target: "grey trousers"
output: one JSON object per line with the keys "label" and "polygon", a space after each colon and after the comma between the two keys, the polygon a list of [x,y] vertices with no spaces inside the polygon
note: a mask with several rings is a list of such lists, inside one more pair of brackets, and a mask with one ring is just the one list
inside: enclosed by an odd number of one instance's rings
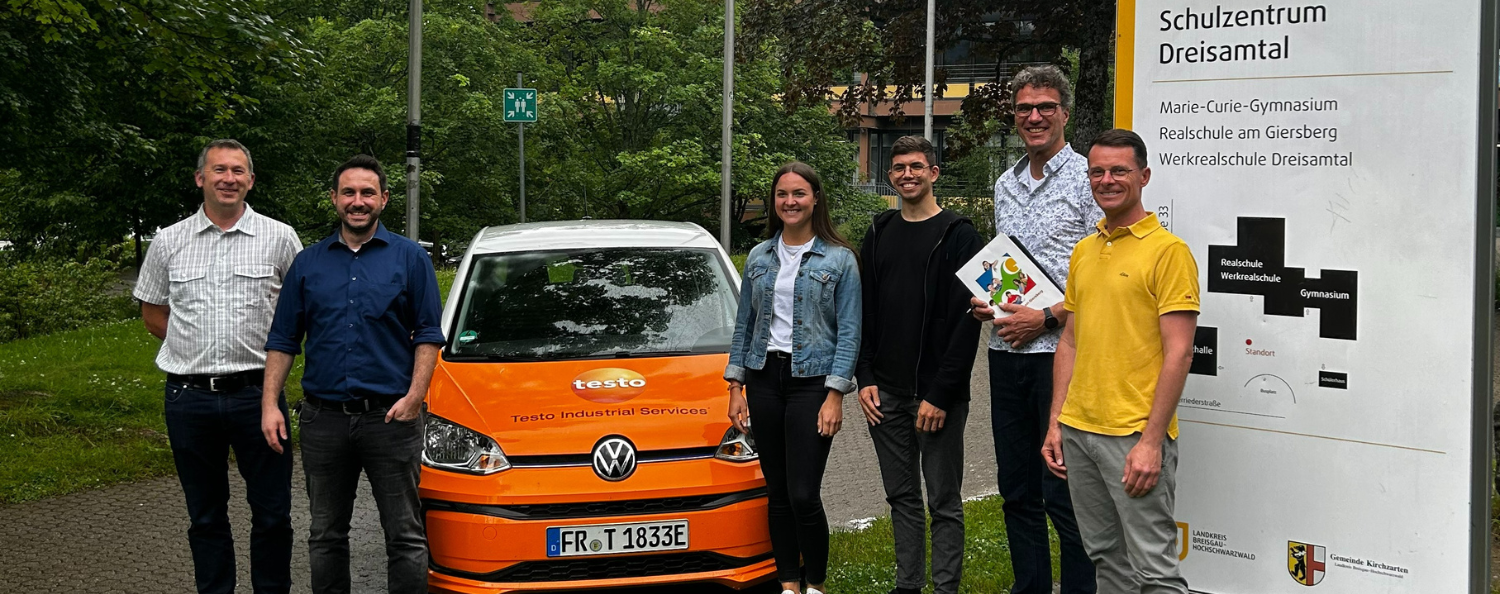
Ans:
{"label": "grey trousers", "polygon": [[1173,515],[1175,503],[1175,475],[1178,459],[1178,447],[1175,440],[1168,438],[1163,443],[1161,472],[1157,485],[1144,496],[1132,498],[1125,493],[1123,481],[1125,459],[1140,437],[1139,433],[1126,436],[1108,436],[1078,430],[1064,425],[1061,429],[1064,461],[1071,498],[1084,546],[1094,564],[1099,594],[1188,594],[1188,584],[1179,571],[1178,531]]}
{"label": "grey trousers", "polygon": [[922,494],[924,481],[931,520],[934,594],[956,594],[961,579],[964,550],[964,521],[960,490],[963,476],[963,436],[969,409],[969,402],[955,403],[948,412],[942,429],[933,433],[918,432],[915,425],[921,400],[892,395],[882,390],[880,410],[884,417],[881,423],[870,428],[892,517],[897,565],[896,586],[921,590],[926,584],[926,542],[927,516],[923,509]]}

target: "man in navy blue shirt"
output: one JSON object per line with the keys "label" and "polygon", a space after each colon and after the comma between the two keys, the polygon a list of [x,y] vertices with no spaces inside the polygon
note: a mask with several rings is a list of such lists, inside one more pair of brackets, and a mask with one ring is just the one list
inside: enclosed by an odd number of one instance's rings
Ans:
{"label": "man in navy blue shirt", "polygon": [[347,594],[350,590],[348,533],[360,471],[365,471],[378,506],[388,557],[388,591],[392,594],[425,594],[428,552],[418,501],[419,464],[424,440],[422,406],[443,339],[440,327],[441,306],[434,271],[426,252],[412,240],[389,233],[377,220],[389,198],[384,171],[375,158],[359,154],[335,170],[331,198],[341,222],[338,232],[298,254],[288,272],[266,345],[267,358],[261,426],[268,444],[279,452],[288,426],[275,401],[306,338],[306,366],[302,381],[305,396],[300,409],[302,456],[312,518],[308,541],[314,594]]}

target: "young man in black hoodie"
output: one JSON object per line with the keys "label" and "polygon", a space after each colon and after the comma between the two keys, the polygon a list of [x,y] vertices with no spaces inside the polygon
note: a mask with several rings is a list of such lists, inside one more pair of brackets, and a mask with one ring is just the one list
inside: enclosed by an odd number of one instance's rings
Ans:
{"label": "young man in black hoodie", "polygon": [[963,434],[969,407],[969,379],[979,340],[979,322],[968,313],[970,294],[953,273],[979,251],[984,243],[969,220],[938,206],[932,188],[939,174],[934,147],[924,138],[909,135],[894,142],[889,180],[901,198],[901,208],[877,215],[862,243],[863,339],[856,375],[861,387],[859,401],[871,429],[894,526],[897,579],[893,594],[918,594],[926,583],[925,540],[926,517],[919,480],[924,480],[932,516],[932,576],[936,594],[956,594],[962,574],[964,529],[960,490],[963,473]]}

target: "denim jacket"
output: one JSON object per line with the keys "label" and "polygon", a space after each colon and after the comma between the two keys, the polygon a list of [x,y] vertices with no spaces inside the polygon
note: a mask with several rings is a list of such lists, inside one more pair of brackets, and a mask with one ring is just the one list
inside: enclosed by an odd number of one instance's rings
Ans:
{"label": "denim jacket", "polygon": [[[856,257],[850,249],[825,243],[822,238],[815,236],[810,249],[805,252],[794,284],[792,332],[792,371],[794,377],[826,376],[825,387],[847,393],[855,391],[854,373],[860,345],[862,294]],[[777,247],[780,238],[779,234],[753,248],[746,259],[729,361],[724,376],[725,380],[745,381],[747,369],[764,369],[774,310],[775,285],[780,265]]]}

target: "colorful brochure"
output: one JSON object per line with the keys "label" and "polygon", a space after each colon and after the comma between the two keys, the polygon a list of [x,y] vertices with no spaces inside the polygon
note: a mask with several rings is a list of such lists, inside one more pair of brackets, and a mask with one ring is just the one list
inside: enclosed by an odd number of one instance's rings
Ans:
{"label": "colorful brochure", "polygon": [[1011,303],[1037,309],[1050,306],[1063,301],[1064,294],[1020,244],[1002,233],[987,245],[971,260],[959,269],[956,274],[975,297],[985,301],[994,309],[996,317],[1007,317],[1012,314],[1000,310],[997,305],[1003,303]]}

